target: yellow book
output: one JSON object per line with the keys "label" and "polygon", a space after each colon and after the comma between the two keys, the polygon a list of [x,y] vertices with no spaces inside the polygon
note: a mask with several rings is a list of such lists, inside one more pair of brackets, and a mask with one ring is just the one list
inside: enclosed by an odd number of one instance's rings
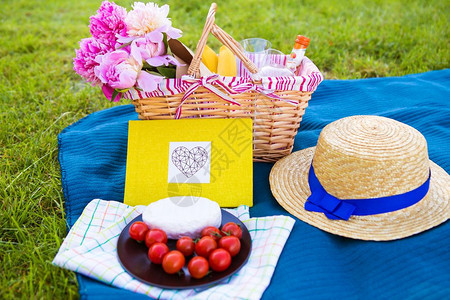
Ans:
{"label": "yellow book", "polygon": [[129,127],[124,204],[133,205],[145,205],[163,198],[177,196],[195,196],[208,198],[216,202],[222,207],[235,207],[241,205],[253,205],[252,119],[182,119],[180,120],[164,120],[130,121]]}

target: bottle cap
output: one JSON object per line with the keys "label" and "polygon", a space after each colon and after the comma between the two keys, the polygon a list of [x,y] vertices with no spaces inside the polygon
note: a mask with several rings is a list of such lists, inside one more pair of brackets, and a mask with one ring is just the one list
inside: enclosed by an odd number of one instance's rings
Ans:
{"label": "bottle cap", "polygon": [[295,43],[294,48],[297,49],[303,48],[307,48],[310,42],[310,39],[304,36],[300,35],[298,35],[295,41]]}

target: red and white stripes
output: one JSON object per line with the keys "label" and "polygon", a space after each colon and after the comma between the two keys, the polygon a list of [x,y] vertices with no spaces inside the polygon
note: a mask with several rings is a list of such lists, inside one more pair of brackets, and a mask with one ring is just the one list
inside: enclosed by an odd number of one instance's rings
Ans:
{"label": "red and white stripes", "polygon": [[[313,92],[323,80],[323,76],[319,70],[309,58],[305,57],[303,60],[294,77],[261,77],[262,83],[253,89],[267,92],[280,91],[286,91],[291,90],[300,91]],[[138,99],[156,97],[160,97],[184,93],[190,88],[193,83],[183,78],[166,79],[161,82],[156,90],[150,93],[141,91],[133,88],[124,93],[124,98],[131,99]],[[217,76],[217,82],[220,82],[220,86],[226,91],[232,89],[237,86],[251,84],[253,85],[253,81],[250,76],[249,72],[245,67],[240,60],[237,60],[238,66],[238,72],[237,77],[229,77]],[[278,55],[273,59],[282,64],[286,63],[287,56]]]}

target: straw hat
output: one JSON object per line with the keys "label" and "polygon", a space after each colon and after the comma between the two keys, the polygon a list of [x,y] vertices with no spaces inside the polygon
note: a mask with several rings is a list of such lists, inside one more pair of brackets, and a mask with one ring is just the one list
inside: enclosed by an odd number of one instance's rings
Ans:
{"label": "straw hat", "polygon": [[[414,235],[443,223],[450,217],[450,176],[440,167],[429,160],[426,141],[422,134],[412,127],[388,118],[376,116],[352,116],[335,121],[326,126],[320,134],[317,146],[298,151],[278,161],[270,172],[270,184],[273,195],[286,210],[309,224],[331,233],[352,238],[366,240],[392,240]],[[323,188],[328,194],[341,200],[354,199],[352,203],[364,203],[359,201],[375,198],[375,202],[388,196],[387,201],[395,205],[398,198],[389,196],[400,195],[424,187],[429,178],[429,190],[425,190],[415,204],[393,211],[367,215],[351,215],[348,220],[330,220],[323,212],[305,210],[305,203],[311,194],[309,182],[311,164],[315,175]]]}

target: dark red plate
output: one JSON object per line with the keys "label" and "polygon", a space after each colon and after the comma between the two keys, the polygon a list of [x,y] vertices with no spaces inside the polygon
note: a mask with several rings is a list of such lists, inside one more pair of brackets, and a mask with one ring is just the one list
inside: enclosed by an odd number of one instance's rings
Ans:
{"label": "dark red plate", "polygon": [[[183,268],[180,275],[176,274],[170,275],[164,272],[161,265],[152,264],[147,255],[148,249],[144,243],[139,243],[129,237],[129,227],[136,221],[142,221],[142,215],[137,217],[124,228],[118,240],[117,249],[119,260],[124,269],[134,277],[139,280],[154,286],[157,286],[162,288],[177,289],[194,288],[211,285],[227,278],[239,270],[247,261],[251,251],[251,237],[245,225],[237,218],[233,215],[223,210],[222,211],[222,222],[221,226],[229,222],[234,222],[240,225],[243,232],[241,240],[241,250],[232,260],[230,267],[226,270],[222,272],[213,272],[201,279],[196,279],[191,277],[187,268],[187,264],[190,258],[186,258],[186,264]],[[175,248],[176,240],[169,240],[168,245],[171,250]]]}

